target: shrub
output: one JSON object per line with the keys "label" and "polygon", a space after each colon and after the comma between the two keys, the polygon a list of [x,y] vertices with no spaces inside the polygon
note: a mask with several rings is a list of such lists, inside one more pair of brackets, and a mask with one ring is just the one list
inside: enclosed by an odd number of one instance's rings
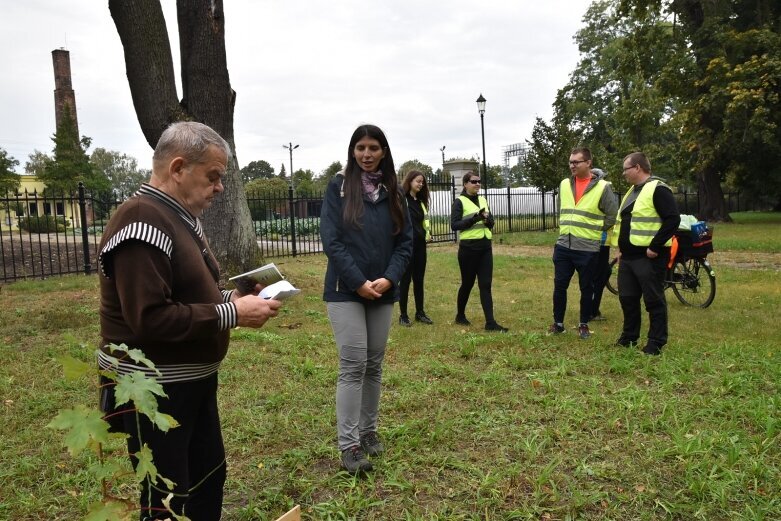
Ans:
{"label": "shrub", "polygon": [[31,216],[19,218],[19,223],[18,225],[20,229],[31,233],[53,233],[64,232],[67,226],[67,222],[64,217],[60,216],[45,215],[43,216]]}
{"label": "shrub", "polygon": [[[259,221],[254,221],[255,235],[266,237],[264,236],[276,235],[286,237],[291,235],[291,223],[289,218],[284,218],[280,219]],[[309,217],[295,220],[296,226],[296,233],[299,236],[312,235],[318,235],[320,230],[320,221],[319,217]]]}

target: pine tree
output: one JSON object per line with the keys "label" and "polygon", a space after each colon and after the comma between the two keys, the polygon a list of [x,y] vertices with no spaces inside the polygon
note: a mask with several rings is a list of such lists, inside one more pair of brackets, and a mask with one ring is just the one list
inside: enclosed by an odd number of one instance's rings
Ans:
{"label": "pine tree", "polygon": [[84,183],[85,187],[91,190],[106,190],[110,185],[107,180],[96,171],[91,164],[86,151],[91,143],[91,138],[84,136],[79,140],[70,106],[65,105],[62,114],[62,118],[52,139],[54,143],[53,158],[47,160],[44,169],[39,175],[40,180],[45,183],[47,190],[56,193],[71,193],[77,189],[79,181]]}

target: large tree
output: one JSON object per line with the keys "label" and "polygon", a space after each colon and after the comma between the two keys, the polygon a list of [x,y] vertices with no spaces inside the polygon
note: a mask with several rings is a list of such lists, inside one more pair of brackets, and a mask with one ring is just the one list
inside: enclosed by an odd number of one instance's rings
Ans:
{"label": "large tree", "polygon": [[91,143],[91,138],[84,136],[79,138],[70,108],[66,105],[62,114],[62,118],[52,139],[54,143],[53,153],[52,157],[45,156],[43,167],[38,174],[38,178],[46,185],[46,190],[58,194],[73,193],[78,187],[78,183],[83,183],[86,188],[92,191],[105,190],[109,185],[108,180],[95,170],[89,161],[87,151]]}
{"label": "large tree", "polygon": [[625,16],[618,12],[618,0],[593,2],[584,17],[584,24],[575,37],[580,53],[580,59],[567,84],[558,92],[554,106],[554,126],[568,125],[573,132],[580,137],[579,141],[590,148],[594,156],[594,165],[607,171],[612,182],[619,187],[624,182],[620,173],[623,158],[629,152],[642,150],[651,158],[655,172],[670,182],[685,175],[674,161],[677,139],[674,139],[677,129],[669,116],[674,113],[674,100],[663,92],[659,85],[664,79],[663,72],[670,63],[678,59],[674,45],[672,25],[659,10],[648,10],[641,16]]}
{"label": "large tree", "polygon": [[101,148],[95,148],[90,157],[90,162],[95,170],[108,180],[113,197],[119,200],[125,199],[137,191],[140,185],[150,177],[150,171],[143,169],[139,169],[135,158],[122,153]]}
{"label": "large tree", "polygon": [[324,170],[318,176],[314,178],[313,187],[314,190],[324,192],[328,184],[337,174],[343,170],[343,164],[339,161],[334,161]]}
{"label": "large tree", "polygon": [[275,177],[274,169],[266,160],[258,160],[256,161],[252,161],[241,169],[241,174],[242,180],[245,184],[257,179],[270,179]]}
{"label": "large tree", "polygon": [[548,123],[541,118],[537,117],[532,132],[532,139],[526,141],[529,146],[529,150],[521,168],[521,175],[527,182],[543,191],[555,190],[559,185],[562,179],[568,175],[567,162],[571,149],[577,144],[579,137],[566,123],[557,122]]}
{"label": "large tree", "polygon": [[416,159],[412,159],[404,162],[397,169],[397,175],[400,182],[402,182],[407,173],[413,170],[421,171],[429,180],[433,175],[433,170],[430,166],[423,163]]}
{"label": "large tree", "polygon": [[769,0],[621,0],[622,12],[629,16],[641,16],[649,10],[665,9],[676,19],[677,47],[679,54],[690,58],[692,66],[680,69],[674,61],[668,68],[668,76],[684,77],[681,81],[669,82],[667,91],[679,100],[680,141],[691,158],[690,166],[696,177],[703,204],[700,216],[710,220],[730,220],[722,191],[722,182],[732,179],[742,188],[754,190],[755,196],[771,196],[777,207],[781,207],[781,147],[781,105],[778,94],[781,75],[778,65],[781,60],[781,3]]}
{"label": "large tree", "polygon": [[15,167],[19,165],[19,161],[8,155],[7,151],[1,148],[0,149],[0,195],[4,195],[8,191],[13,191],[17,190],[21,183],[20,176],[15,171]]}
{"label": "large tree", "polygon": [[231,87],[227,65],[223,3],[219,0],[177,0],[177,16],[181,61],[182,97],[178,100],[172,57],[166,24],[159,0],[109,0],[109,9],[123,46],[128,80],[135,109],[143,134],[151,147],[155,146],[163,130],[172,122],[183,120],[195,120],[210,126],[226,140],[234,153],[223,181],[226,190],[204,214],[204,225],[213,251],[227,273],[244,271],[259,261],[260,251],[257,245],[235,153],[233,121],[236,94]]}

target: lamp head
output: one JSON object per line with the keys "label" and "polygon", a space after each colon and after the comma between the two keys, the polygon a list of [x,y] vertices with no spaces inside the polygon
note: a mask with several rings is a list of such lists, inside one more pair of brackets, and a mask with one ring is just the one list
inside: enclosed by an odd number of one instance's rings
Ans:
{"label": "lamp head", "polygon": [[486,99],[483,97],[482,92],[476,101],[478,108],[479,113],[482,114],[485,112]]}

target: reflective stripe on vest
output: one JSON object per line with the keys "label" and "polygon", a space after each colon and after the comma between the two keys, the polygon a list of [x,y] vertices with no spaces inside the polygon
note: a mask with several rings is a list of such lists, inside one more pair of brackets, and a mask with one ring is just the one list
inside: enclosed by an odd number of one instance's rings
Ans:
{"label": "reflective stripe on vest", "polygon": [[423,217],[422,225],[425,233],[425,241],[429,241],[431,237],[431,226],[427,208],[425,204],[421,202],[420,205],[422,209]]}
{"label": "reflective stripe on vest", "polygon": [[[656,187],[660,185],[669,188],[668,186],[657,179],[646,183],[641,190],[635,202],[631,213],[630,232],[629,240],[631,244],[635,246],[646,247],[650,245],[652,240],[661,228],[662,221],[655,208],[653,202],[653,197]],[[615,227],[617,237],[620,231],[621,223],[622,219],[621,214],[632,191],[631,189],[624,197],[618,211],[617,221]],[[663,245],[669,247],[673,243],[671,238]]]}
{"label": "reflective stripe on vest", "polygon": [[608,182],[600,179],[593,188],[585,192],[576,204],[571,184],[570,177],[562,181],[560,185],[560,198],[561,202],[560,217],[560,235],[572,234],[576,237],[590,240],[601,241],[605,215],[599,208],[599,203]]}
{"label": "reflective stripe on vest", "polygon": [[[478,196],[479,207],[473,203],[470,199],[463,195],[459,195],[462,205],[462,219],[467,219],[478,213],[482,209],[488,210],[488,204],[484,197]],[[460,239],[481,239],[483,238],[492,239],[492,231],[485,226],[484,221],[479,221],[470,228],[460,232]]]}

